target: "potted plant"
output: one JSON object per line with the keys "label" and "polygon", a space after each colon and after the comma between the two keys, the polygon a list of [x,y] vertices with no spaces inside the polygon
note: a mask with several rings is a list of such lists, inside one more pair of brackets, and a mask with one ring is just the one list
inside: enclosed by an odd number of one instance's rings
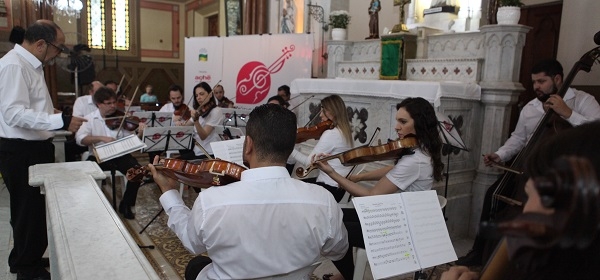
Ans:
{"label": "potted plant", "polygon": [[329,23],[332,27],[332,40],[345,40],[347,32],[346,29],[350,21],[350,16],[347,11],[343,10],[338,10],[330,13],[329,18]]}
{"label": "potted plant", "polygon": [[521,12],[521,8],[524,4],[519,0],[498,0],[498,5],[499,5],[497,13],[497,20],[498,24],[509,24],[514,25],[518,24],[520,17]]}

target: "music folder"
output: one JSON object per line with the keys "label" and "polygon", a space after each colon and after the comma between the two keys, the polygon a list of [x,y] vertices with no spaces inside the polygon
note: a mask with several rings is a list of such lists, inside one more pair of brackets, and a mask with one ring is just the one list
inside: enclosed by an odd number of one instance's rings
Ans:
{"label": "music folder", "polygon": [[148,146],[141,152],[148,152],[174,150],[191,149],[194,131],[192,126],[169,126],[167,127],[148,127],[144,129],[142,140]]}
{"label": "music folder", "polygon": [[146,147],[146,144],[141,141],[134,133],[130,135],[122,138],[111,142],[98,145],[94,145],[92,150],[95,156],[98,163],[101,163],[144,148]]}
{"label": "music folder", "polygon": [[243,144],[246,136],[241,136],[243,137],[230,140],[211,142],[210,144],[213,151],[215,157],[223,160],[233,162],[242,166],[244,166],[243,161]]}
{"label": "music folder", "polygon": [[386,195],[378,195],[353,198],[353,203],[359,217],[368,258],[373,275],[375,279],[385,278],[416,271],[457,260],[457,257],[450,239],[436,191],[423,191],[397,193]]}

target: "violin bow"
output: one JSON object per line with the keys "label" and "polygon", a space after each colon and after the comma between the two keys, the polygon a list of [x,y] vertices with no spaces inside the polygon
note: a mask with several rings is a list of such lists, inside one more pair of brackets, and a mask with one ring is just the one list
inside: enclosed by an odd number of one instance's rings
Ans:
{"label": "violin bow", "polygon": [[[116,135],[118,136],[121,131],[122,128],[130,108],[132,104],[131,101],[130,103],[127,107],[124,113],[124,115],[122,119],[118,130]],[[136,88],[132,97],[132,99],[135,98],[135,94],[136,95],[139,88],[139,84]]]}
{"label": "violin bow", "polygon": [[195,141],[194,140],[195,145],[200,148],[205,155],[206,155],[209,160],[210,160],[214,159],[201,144]]}
{"label": "violin bow", "polygon": [[[370,146],[376,137],[380,132],[380,127],[377,127],[371,138],[366,146]],[[353,165],[351,169],[345,177],[346,178],[348,179],[349,177],[353,172],[358,165]]]}
{"label": "violin bow", "polygon": [[[307,101],[315,96],[316,95],[312,95],[308,97],[300,103],[293,107],[294,108],[288,109],[292,111]],[[300,96],[299,94],[298,96],[294,97],[287,101],[289,104],[289,101],[290,101]]]}
{"label": "violin bow", "polygon": [[[490,162],[492,166],[500,169],[506,171],[514,173],[518,175],[522,175],[524,172],[511,168],[505,166],[499,163],[494,161],[490,161]],[[484,156],[485,158],[485,155],[481,155]]]}
{"label": "violin bow", "polygon": [[121,79],[118,85],[116,93],[119,94],[120,90],[121,90],[121,86],[125,78],[125,74],[124,74]]}

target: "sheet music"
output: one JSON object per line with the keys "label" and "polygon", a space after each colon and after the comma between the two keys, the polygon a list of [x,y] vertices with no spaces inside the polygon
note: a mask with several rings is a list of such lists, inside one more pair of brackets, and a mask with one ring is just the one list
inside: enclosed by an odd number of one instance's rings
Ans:
{"label": "sheet music", "polygon": [[416,271],[420,269],[416,255],[415,249],[411,240],[406,212],[399,193],[390,195],[383,195],[360,197],[354,197],[353,202],[361,222],[363,235],[368,258],[370,263],[372,272],[375,279],[385,278],[408,272]]}
{"label": "sheet music", "polygon": [[375,279],[385,278],[415,271],[456,260],[457,258],[449,236],[437,196],[436,191],[421,191],[417,192],[408,192],[374,196],[360,197],[354,197],[353,202],[361,223],[368,258]]}
{"label": "sheet music", "polygon": [[94,153],[96,158],[99,163],[104,162],[109,160],[141,149],[147,146],[134,134],[129,135],[129,136],[116,140],[112,142],[98,145],[93,148]]}
{"label": "sheet music", "polygon": [[457,257],[453,246],[451,242],[444,218],[439,203],[436,192],[432,190],[431,191],[411,192],[402,193],[402,198],[406,207],[412,236],[421,268],[426,268],[457,260]]}
{"label": "sheet music", "polygon": [[231,140],[212,142],[210,144],[214,154],[215,158],[217,158],[228,161],[233,162],[242,166],[243,166],[243,145],[245,136],[241,136],[243,137]]}

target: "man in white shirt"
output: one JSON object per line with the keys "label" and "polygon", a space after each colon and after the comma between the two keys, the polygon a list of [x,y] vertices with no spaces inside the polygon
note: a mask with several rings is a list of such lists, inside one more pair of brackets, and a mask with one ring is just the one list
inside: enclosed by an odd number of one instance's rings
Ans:
{"label": "man in white shirt", "polygon": [[[189,125],[193,125],[190,117],[191,113],[191,108],[184,104],[184,99],[183,90],[180,86],[176,85],[171,85],[169,88],[169,99],[171,102],[166,104],[162,106],[159,112],[169,112],[174,113],[172,120],[173,125],[178,126]],[[179,114],[175,114],[176,110]],[[185,118],[181,115],[182,114],[185,115]]]}
{"label": "man in white shirt", "polygon": [[[332,260],[339,260],[348,248],[347,233],[342,223],[342,212],[332,195],[320,186],[303,182],[290,177],[284,165],[295,144],[296,132],[296,117],[288,110],[276,104],[265,104],[255,108],[250,114],[243,150],[243,159],[251,169],[242,172],[240,181],[228,185],[210,188],[200,193],[191,211],[184,203],[177,191],[178,183],[159,173],[150,165],[155,180],[163,192],[160,201],[169,217],[168,224],[189,251],[195,254],[207,252],[210,257],[199,256],[191,261],[186,270],[186,279],[249,279],[290,273],[310,266],[323,256]],[[276,127],[279,133],[272,133]]]}
{"label": "man in white shirt", "polygon": [[97,108],[93,100],[93,95],[99,88],[104,85],[98,81],[94,81],[88,85],[89,89],[88,90],[88,94],[77,98],[73,106],[73,116],[82,117],[98,109]]}
{"label": "man in white shirt", "polygon": [[[488,167],[494,163],[500,163],[509,161],[524,148],[535,130],[538,123],[548,109],[552,109],[563,120],[574,126],[600,119],[600,106],[594,97],[587,93],[569,87],[562,98],[557,94],[563,83],[563,69],[561,63],[554,59],[548,59],[540,62],[533,67],[532,72],[533,87],[537,97],[526,104],[522,109],[515,129],[502,147],[495,152],[484,155],[484,162]],[[478,233],[472,249],[466,256],[459,258],[456,264],[461,265],[480,265],[486,260],[482,260],[485,241]],[[489,221],[492,198],[496,188],[490,187],[485,195],[480,221]]]}
{"label": "man in white shirt", "polygon": [[37,164],[55,162],[52,130],[65,129],[75,133],[85,119],[58,113],[54,109],[44,76],[44,64],[49,63],[62,52],[66,52],[64,32],[54,22],[47,20],[38,20],[28,28],[24,35],[24,41],[6,54],[0,61],[0,171],[10,195],[10,223],[12,227],[13,247],[8,258],[11,273],[17,273],[17,279],[50,279],[50,274],[44,267],[43,255],[47,247],[45,200],[38,187],[33,187],[28,184],[28,167]]}
{"label": "man in white shirt", "polygon": [[[89,121],[80,127],[75,136],[76,144],[89,147],[91,152],[94,144],[99,144],[108,143],[135,133],[124,129],[110,129],[107,125],[105,119],[116,111],[117,97],[115,93],[110,89],[106,87],[100,87],[93,96],[97,109],[93,112],[89,113],[84,117]],[[134,219],[135,216],[131,208],[135,203],[140,182],[136,182],[128,181],[124,195],[119,206],[119,211],[126,219]],[[104,171],[117,170],[124,174],[131,168],[140,166],[136,159],[130,153],[124,155],[98,164]],[[140,129],[143,129],[143,123],[140,123]],[[90,160],[97,160],[90,156]],[[121,120],[117,119],[117,123]]]}

